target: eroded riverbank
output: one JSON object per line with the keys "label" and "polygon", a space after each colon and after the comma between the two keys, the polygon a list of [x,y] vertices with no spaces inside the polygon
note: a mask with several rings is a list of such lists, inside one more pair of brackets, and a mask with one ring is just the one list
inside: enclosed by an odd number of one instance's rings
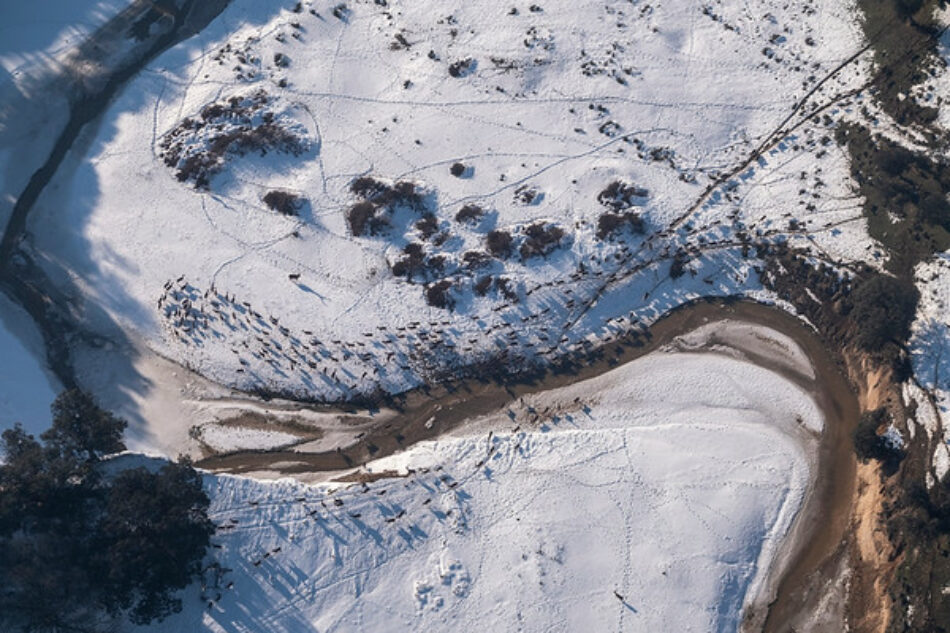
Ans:
{"label": "eroded riverbank", "polygon": [[795,614],[811,605],[815,575],[828,567],[846,537],[855,487],[855,463],[850,437],[858,416],[858,402],[840,367],[837,356],[829,352],[819,337],[797,318],[774,307],[748,302],[699,301],[675,310],[652,326],[646,336],[631,336],[608,344],[597,359],[577,366],[572,372],[551,372],[529,383],[462,382],[407,394],[402,411],[383,411],[376,414],[377,421],[347,446],[328,451],[308,452],[299,450],[249,451],[207,457],[198,464],[213,471],[262,475],[291,475],[305,480],[325,478],[331,473],[351,469],[419,443],[463,428],[470,421],[504,409],[527,397],[542,397],[545,392],[583,382],[603,374],[620,365],[675,344],[685,334],[717,322],[732,322],[767,328],[789,338],[805,353],[814,378],[793,368],[766,345],[756,346],[753,339],[738,342],[735,337],[717,337],[714,331],[696,351],[737,354],[752,363],[779,374],[812,394],[824,417],[824,429],[818,442],[814,481],[766,583],[767,591],[754,602],[745,620],[747,630],[783,631]]}

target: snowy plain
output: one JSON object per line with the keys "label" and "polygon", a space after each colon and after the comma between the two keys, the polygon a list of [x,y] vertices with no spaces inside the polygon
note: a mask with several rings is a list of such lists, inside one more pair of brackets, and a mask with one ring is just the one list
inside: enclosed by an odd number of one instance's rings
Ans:
{"label": "snowy plain", "polygon": [[[833,101],[866,78],[866,58],[834,70],[861,47],[850,3],[820,3],[820,10],[761,0],[741,6],[670,1],[647,4],[550,2],[536,10],[475,3],[435,10],[423,3],[353,3],[336,17],[333,4],[234,1],[205,31],[162,54],[123,91],[73,162],[57,175],[31,215],[37,249],[56,254],[43,262],[53,279],[76,290],[148,347],[222,385],[304,399],[338,401],[382,391],[399,392],[472,364],[494,360],[520,367],[587,346],[615,330],[651,322],[670,309],[700,295],[742,295],[775,302],[759,285],[755,257],[742,247],[740,235],[805,244],[821,262],[853,261],[874,249],[850,185],[846,156],[825,141],[827,127],[791,110],[812,89],[811,102]],[[388,230],[356,236],[345,215],[359,199],[350,185],[362,175],[386,184],[412,183],[432,217],[430,230],[404,209],[393,211]],[[215,135],[262,129],[266,122],[296,139],[256,152],[227,152],[207,175],[207,187],[188,176],[185,155],[215,146]],[[598,199],[615,181],[637,193],[623,203],[645,223],[645,233],[601,236],[599,221],[611,204]],[[556,244],[541,255],[522,252],[530,231],[548,227],[562,232]],[[424,252],[425,270],[405,278],[392,272],[414,245]],[[299,197],[295,214],[275,213],[262,199],[274,190]],[[514,253],[489,256],[486,244],[492,229],[511,233]],[[451,309],[431,306],[426,293],[443,282]],[[760,145],[758,159],[717,186],[718,179]],[[848,99],[826,111],[834,120],[851,115],[861,104]],[[485,211],[476,222],[455,219],[466,204]],[[670,270],[685,259],[685,275],[673,280]],[[790,114],[796,129],[775,126]],[[457,161],[465,167],[456,177],[449,168]]]}

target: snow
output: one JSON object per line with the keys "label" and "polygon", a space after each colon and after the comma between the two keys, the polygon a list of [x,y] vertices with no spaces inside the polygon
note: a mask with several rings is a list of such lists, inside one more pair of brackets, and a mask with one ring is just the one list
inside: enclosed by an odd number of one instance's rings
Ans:
{"label": "snow", "polygon": [[294,444],[300,440],[298,436],[283,432],[273,430],[230,427],[218,424],[209,424],[201,427],[200,440],[216,451],[223,452],[252,449],[257,450],[264,450],[280,448]]}
{"label": "snow", "polygon": [[50,426],[50,405],[62,388],[46,367],[43,340],[28,315],[0,292],[0,383],[0,431],[11,428],[19,421],[30,434],[39,435]]}
{"label": "snow", "polygon": [[222,527],[214,537],[213,562],[226,570],[217,580],[207,572],[201,599],[196,586],[187,592],[184,611],[147,631],[329,631],[626,630],[736,631],[745,605],[768,598],[767,574],[781,558],[783,540],[811,483],[820,415],[810,396],[784,377],[726,354],[656,352],[578,385],[541,394],[498,413],[448,438],[417,444],[405,452],[371,463],[367,470],[391,475],[366,485],[330,483],[309,486],[289,480],[267,482],[224,475],[205,475],[214,521]]}
{"label": "snow", "polygon": [[[557,0],[537,12],[478,2],[436,11],[428,2],[354,3],[344,21],[323,2],[306,3],[299,15],[274,2],[235,0],[206,30],[155,59],[116,99],[82,157],[77,154],[46,190],[30,219],[48,274],[77,289],[148,348],[218,383],[248,391],[264,390],[290,397],[336,401],[382,389],[396,393],[507,351],[510,364],[523,367],[655,319],[670,309],[699,296],[741,295],[780,304],[758,284],[755,253],[742,252],[739,233],[806,246],[820,262],[867,259],[872,248],[843,154],[825,143],[828,127],[791,110],[818,81],[861,46],[851,3],[822,2],[816,11],[760,0],[735,7],[670,0],[639,6],[614,1],[596,6]],[[169,140],[183,138],[190,149],[214,146],[208,131],[193,131],[206,107],[249,95],[265,89],[280,125],[300,138],[304,153],[231,151],[205,191],[164,163]],[[389,182],[410,180],[426,193],[443,239],[424,238],[405,209],[396,211],[389,236],[352,236],[343,213],[359,199],[347,190],[353,178],[369,174]],[[557,223],[567,235],[547,257],[492,259],[483,273],[466,271],[464,253],[481,249],[492,227],[522,234],[537,221]],[[421,242],[430,257],[444,257],[441,277],[453,284],[454,312],[427,305],[422,280],[411,284],[389,271],[408,242]],[[647,190],[630,208],[645,221],[647,235],[614,240],[598,238],[599,194],[616,179]],[[817,105],[866,79],[862,58],[830,77],[808,101]],[[297,217],[270,212],[261,199],[276,188],[305,198]],[[496,287],[481,297],[473,290],[480,274],[506,278],[517,303]],[[747,167],[706,193],[706,187],[764,143],[764,151]],[[489,211],[480,224],[455,222],[456,211],[475,202]],[[825,110],[836,121],[857,115],[860,97]],[[671,280],[670,263],[676,252],[691,252],[685,275]],[[475,69],[461,78],[449,74],[452,62],[472,57]],[[456,160],[469,168],[460,178],[449,173]],[[519,199],[525,186],[539,193],[530,203]],[[499,335],[516,326],[516,339]],[[776,128],[791,113],[792,124]]]}

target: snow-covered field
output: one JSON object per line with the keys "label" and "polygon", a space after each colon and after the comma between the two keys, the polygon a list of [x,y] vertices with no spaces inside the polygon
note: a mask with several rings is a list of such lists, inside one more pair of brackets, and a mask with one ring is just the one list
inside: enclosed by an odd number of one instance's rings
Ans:
{"label": "snow-covered field", "polygon": [[19,421],[29,433],[38,435],[50,426],[50,405],[61,389],[56,380],[50,373],[44,362],[45,356],[43,339],[26,313],[0,293],[0,431],[13,427]]}
{"label": "snow-covered field", "polygon": [[[31,228],[53,279],[69,282],[148,347],[225,385],[321,400],[339,400],[379,390],[400,391],[467,364],[493,359],[521,367],[656,317],[696,296],[742,294],[772,301],[759,287],[754,256],[741,241],[753,237],[807,244],[822,261],[867,257],[871,247],[842,152],[828,137],[830,124],[857,109],[855,99],[834,100],[866,79],[866,57],[837,68],[862,46],[850,3],[787,4],[766,0],[741,4],[671,0],[648,3],[553,1],[531,6],[467,3],[449,7],[413,2],[300,3],[235,0],[209,28],[159,57],[122,92],[87,145],[56,177],[31,215]],[[361,200],[367,226],[346,221]],[[263,201],[274,191],[284,194],[285,207]],[[811,123],[810,110],[830,105]]]}
{"label": "snow-covered field", "polygon": [[[810,396],[784,377],[724,353],[656,352],[591,380],[527,398],[452,435],[370,464],[369,471],[391,473],[368,484],[322,484],[309,486],[287,480],[265,482],[223,475],[205,477],[218,530],[212,556],[224,573],[206,572],[202,599],[190,592],[183,612],[147,630],[154,631],[392,631],[737,631],[744,604],[767,599],[767,576],[814,474],[812,467],[822,416]],[[801,366],[801,351],[793,345],[774,354],[786,367]],[[756,334],[778,348],[783,338],[760,329]]]}

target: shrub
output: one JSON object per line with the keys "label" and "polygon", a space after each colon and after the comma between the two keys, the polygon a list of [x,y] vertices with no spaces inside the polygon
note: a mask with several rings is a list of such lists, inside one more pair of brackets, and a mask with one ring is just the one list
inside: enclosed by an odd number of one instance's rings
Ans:
{"label": "shrub", "polygon": [[540,202],[543,196],[536,188],[528,185],[520,185],[514,192],[514,200],[522,204],[529,205]]}
{"label": "shrub", "polygon": [[363,235],[370,223],[375,217],[376,213],[376,209],[375,205],[368,201],[364,201],[355,204],[348,209],[347,214],[347,219],[351,232],[354,236],[359,237]]}
{"label": "shrub", "polygon": [[626,209],[632,206],[637,202],[635,198],[646,198],[650,194],[647,190],[624,182],[620,180],[615,180],[609,184],[597,196],[598,202],[616,212]]}
{"label": "shrub", "polygon": [[472,73],[476,66],[476,60],[469,58],[458,60],[450,64],[448,71],[451,77],[459,78],[466,76]]}
{"label": "shrub", "polygon": [[491,261],[491,257],[486,253],[482,251],[468,251],[463,254],[462,260],[467,269],[474,270],[483,268],[489,265]]}
{"label": "shrub", "polygon": [[351,192],[359,197],[375,202],[381,202],[383,198],[391,195],[391,188],[389,185],[369,176],[365,176],[357,178],[351,182],[350,187]]}
{"label": "shrub", "polygon": [[504,230],[497,229],[489,232],[486,237],[486,246],[489,253],[498,258],[506,258],[511,255],[513,239],[510,233]]}
{"label": "shrub", "polygon": [[492,277],[489,275],[484,275],[478,279],[474,285],[474,290],[478,296],[485,296],[490,288],[492,283]]}
{"label": "shrub", "polygon": [[393,265],[392,270],[393,274],[397,276],[405,276],[409,278],[422,270],[424,266],[425,254],[424,247],[421,243],[413,242],[406,245],[403,250],[404,256]]}
{"label": "shrub", "polygon": [[516,289],[512,285],[510,279],[500,276],[495,279],[495,286],[505,299],[513,303],[517,303],[519,300],[519,296]]}
{"label": "shrub", "polygon": [[642,235],[645,231],[645,224],[640,216],[632,212],[628,211],[622,213],[608,212],[602,213],[598,219],[597,238],[603,240],[613,236],[620,231],[627,228],[635,234]]}
{"label": "shrub", "polygon": [[438,231],[439,224],[435,215],[431,213],[426,213],[422,219],[416,222],[415,227],[420,233],[424,239],[428,239]]}
{"label": "shrub", "polygon": [[455,302],[451,294],[452,282],[448,280],[442,280],[426,287],[425,295],[428,305],[439,308],[451,310],[454,308]]}
{"label": "shrub", "polygon": [[463,176],[466,169],[465,165],[459,162],[456,162],[451,165],[450,169],[450,173],[454,176],[459,178]]}
{"label": "shrub", "polygon": [[521,245],[519,252],[522,259],[526,259],[536,256],[545,256],[549,254],[559,246],[562,239],[565,235],[565,231],[560,227],[554,224],[543,222],[536,222],[522,229],[526,239]]}
{"label": "shrub", "polygon": [[919,293],[912,282],[881,273],[876,273],[861,282],[851,295],[853,305],[851,315],[855,330],[855,342],[866,351],[879,351],[886,343],[893,342],[902,346],[910,334],[910,328],[915,316]]}
{"label": "shrub", "polygon": [[474,204],[467,204],[460,209],[455,216],[455,220],[458,222],[474,223],[480,220],[486,214],[483,208]]}
{"label": "shrub", "polygon": [[296,214],[302,203],[302,199],[293,193],[279,190],[271,190],[263,197],[263,201],[271,210],[276,211],[284,215],[292,216]]}

